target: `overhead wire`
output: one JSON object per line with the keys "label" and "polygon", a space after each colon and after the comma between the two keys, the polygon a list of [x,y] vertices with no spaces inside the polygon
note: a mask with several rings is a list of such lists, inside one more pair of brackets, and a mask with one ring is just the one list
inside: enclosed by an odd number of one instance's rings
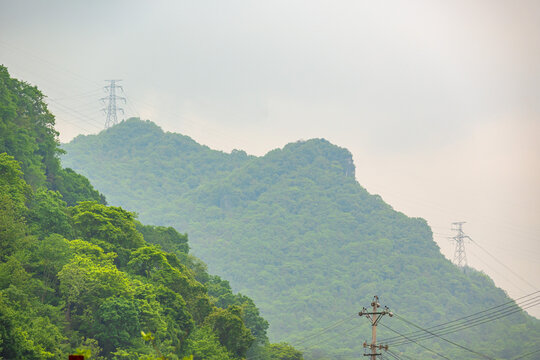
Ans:
{"label": "overhead wire", "polygon": [[306,347],[302,348],[301,344],[292,344],[295,348],[297,347],[302,351],[306,351],[312,349],[317,345],[323,343],[327,342],[340,336],[344,333],[350,333],[350,332],[359,327],[356,325],[351,327],[344,329],[322,339],[319,339],[316,345],[314,344],[311,345]]}
{"label": "overhead wire", "polygon": [[387,350],[385,350],[389,353],[393,354],[393,355],[398,357],[401,356],[402,356],[408,359],[413,359],[407,355],[402,353],[398,355],[398,354],[389,349]]}
{"label": "overhead wire", "polygon": [[392,357],[397,360],[401,360],[401,356],[400,356],[397,354],[389,350],[386,350],[385,354],[387,354],[391,356]]}
{"label": "overhead wire", "polygon": [[[318,337],[323,335],[336,328],[348,321],[356,317],[356,313],[355,313],[339,320],[316,332],[305,336],[299,339],[290,342],[291,346],[296,348],[304,343],[312,341]],[[263,356],[262,355],[246,359],[249,360],[258,360]],[[329,341],[327,339],[319,342]],[[288,340],[283,341],[288,343]],[[310,348],[305,348],[308,349]]]}
{"label": "overhead wire", "polygon": [[429,330],[425,329],[418,325],[414,323],[395,313],[394,312],[394,316],[402,321],[406,322],[406,323],[419,329],[443,340],[455,346],[475,354],[483,357],[490,360],[495,360],[495,359],[489,356],[479,352],[471,349],[461,344],[459,344],[455,342],[445,338]]}
{"label": "overhead wire", "polygon": [[405,335],[397,331],[382,323],[378,324],[383,327],[407,339],[421,347],[445,359],[450,360],[449,358],[431,349],[426,346],[419,343],[413,339],[411,339]]}
{"label": "overhead wire", "polygon": [[523,293],[527,293],[527,291],[510,279],[502,272],[501,272],[484,260],[480,257],[476,255],[472,252],[467,252],[468,255],[471,256],[482,263],[487,267],[491,269],[496,273],[507,281],[511,284],[517,289],[521,291]]}
{"label": "overhead wire", "polygon": [[315,333],[306,336],[294,342],[292,342],[293,346],[298,346],[306,342],[308,342],[317,337],[339,326],[348,321],[356,316],[356,314],[353,314],[339,320],[324,328]]}
{"label": "overhead wire", "polygon": [[62,101],[68,99],[80,98],[87,97],[94,97],[91,95],[93,95],[97,96],[100,92],[101,94],[101,90],[95,89],[87,92],[70,95],[65,96],[51,99],[57,101]]}
{"label": "overhead wire", "polygon": [[[486,317],[479,319],[477,319],[467,324],[461,324],[461,326],[457,326],[451,329],[444,329],[437,334],[444,335],[460,331],[479,325],[489,322],[494,321],[507,316],[523,311],[523,309],[516,309],[499,315],[495,317]],[[419,336],[415,337],[416,340],[425,340],[433,337],[428,335],[424,334]],[[402,342],[400,343],[391,343],[396,346],[402,345],[408,342]],[[540,304],[540,301],[536,302],[530,306],[535,306]]]}
{"label": "overhead wire", "polygon": [[391,353],[388,352],[384,354],[386,355],[382,357],[384,360],[385,356],[390,356],[390,357],[395,359],[397,360],[401,360],[401,358]]}
{"label": "overhead wire", "polygon": [[[381,323],[380,325],[397,334],[396,338],[406,339],[406,341],[390,343],[393,346],[400,346],[409,343],[413,343],[443,358],[448,359],[447,357],[418,342],[433,337],[439,337],[444,334],[459,331],[469,327],[474,326],[503,317],[522,310],[522,307],[490,319],[489,314],[478,317],[478,314],[495,310],[502,311],[512,308],[518,305],[515,301],[509,301],[484,310],[478,313],[473,314],[441,324],[428,328],[429,330],[422,328],[418,331],[406,334],[401,333]],[[314,348],[316,345],[301,348],[301,345],[309,342],[317,338],[326,334],[348,320],[353,318],[356,314],[354,314],[338,321],[315,333],[305,337],[298,342],[293,342],[291,345],[304,352]],[[440,338],[454,345],[488,359],[492,359],[491,357],[447,339]],[[540,302],[538,299],[540,295],[538,295],[520,302],[525,307],[538,305]],[[317,345],[328,341],[336,337],[341,336],[344,330],[323,339],[319,339]],[[456,324],[440,328],[441,326],[450,324],[473,318],[468,324]],[[521,300],[539,293],[540,291],[529,294],[518,299]],[[344,329],[347,333],[357,327],[356,326]],[[394,313],[399,320],[407,320],[402,317]],[[436,333],[430,329],[437,329],[442,333]],[[418,336],[418,333],[427,333],[426,336]],[[258,360],[257,356],[248,360]],[[343,355],[339,357],[345,357],[348,355]]]}
{"label": "overhead wire", "polygon": [[[493,317],[485,316],[481,318],[474,320],[470,323],[458,325],[454,325],[454,328],[450,327],[446,329],[441,330],[437,335],[444,335],[460,331],[476,326],[503,318],[522,311],[527,308],[539,305],[540,304],[540,300],[535,300],[535,302],[526,306],[522,310],[522,308],[515,309],[499,315]],[[430,335],[421,335],[415,337],[415,340],[425,340],[434,337]],[[403,345],[407,343],[406,341],[398,342],[392,343],[392,345],[397,346]]]}
{"label": "overhead wire", "polygon": [[[462,326],[465,320],[469,321],[474,321],[480,318],[483,319],[483,318],[491,316],[489,313],[495,310],[500,311],[507,309],[513,308],[517,306],[525,304],[532,300],[537,300],[540,296],[540,290],[531,293],[523,296],[515,300],[511,300],[503,303],[466,316],[462,317],[449,321],[429,327],[428,328],[429,330],[436,331],[446,330],[455,327]],[[384,342],[390,342],[398,338],[400,338],[397,336],[384,339]],[[414,336],[417,334],[422,332],[420,331],[416,331],[406,334],[410,336]],[[523,309],[519,308],[520,312]],[[485,315],[479,315],[481,314],[487,314]]]}
{"label": "overhead wire", "polygon": [[509,267],[507,266],[479,244],[474,240],[471,238],[469,238],[471,242],[477,246],[487,254],[501,265],[504,267],[518,278],[528,285],[534,289],[537,287],[528,281],[515,272]]}
{"label": "overhead wire", "polygon": [[[70,76],[80,81],[83,81],[90,84],[101,86],[101,84],[93,80],[75,73],[63,67],[53,63],[31,52],[0,40],[0,46],[8,49],[13,52],[21,52],[29,55],[25,58],[45,64],[55,72]],[[174,112],[161,110],[160,113],[166,114],[165,118],[169,118],[175,120],[182,119],[183,122],[189,123],[199,128],[203,128],[205,133],[212,133],[218,136],[218,139],[227,138],[242,142],[251,140],[247,138],[243,138],[244,140],[221,131],[209,124],[202,124],[201,121],[195,121],[184,117]],[[147,101],[141,100],[131,95],[129,98],[129,105],[126,101],[126,106],[134,110],[134,112],[140,119],[140,109],[145,105],[151,108],[155,108],[153,104],[148,103]],[[57,82],[56,78],[47,79],[48,82]],[[58,98],[69,97],[69,93],[65,95]],[[57,118],[61,121],[67,121],[63,118]],[[62,85],[57,85],[57,88],[62,88]],[[89,132],[81,127],[78,127],[86,132]],[[44,74],[40,74],[41,78]],[[100,128],[103,128],[102,123]]]}
{"label": "overhead wire", "polygon": [[[25,59],[39,62],[40,65],[45,65],[57,74],[66,75],[79,81],[83,81],[88,84],[102,88],[102,84],[79,74],[75,73],[64,67],[60,66],[45,59],[25,49],[19,48],[0,39],[0,46],[13,52],[25,53]],[[71,94],[67,93],[63,95],[54,97],[47,97],[44,99],[52,103],[48,103],[57,107],[69,116],[82,121],[87,125],[89,121],[98,123],[100,125],[92,125],[100,129],[103,129],[103,123],[80,112],[81,107],[84,107],[85,105],[78,106],[78,110],[76,110],[71,106],[66,105],[63,101],[67,99],[71,99],[85,97],[89,97],[93,94],[99,94],[99,89],[94,89],[77,94]],[[63,117],[59,117],[56,113],[56,119],[61,122],[66,122],[88,133],[88,129],[81,126],[74,122]],[[47,79],[48,83],[57,83],[56,89],[63,89],[62,85],[57,82],[57,77]],[[43,78],[43,71],[37,75]],[[50,73],[48,71],[44,73]]]}
{"label": "overhead wire", "polygon": [[70,115],[75,117],[85,122],[85,124],[92,126],[96,128],[101,129],[103,128],[103,125],[98,122],[97,120],[86,115],[63,104],[56,102],[52,101],[54,105],[59,107],[59,108],[63,109],[63,111],[70,113]]}
{"label": "overhead wire", "polygon": [[[504,267],[520,280],[532,288],[534,289],[538,288],[525,279],[493,255],[474,240],[468,236],[468,239],[482,250],[501,265]],[[511,284],[520,290],[520,291],[525,292],[525,291],[516,285],[515,282],[511,281],[505,276],[501,275],[498,271],[494,271],[496,272],[507,280]],[[433,232],[434,235],[440,235],[438,236],[448,237],[450,240],[452,237],[437,232]],[[493,269],[494,268],[490,266],[484,261],[478,257],[476,258],[480,259],[484,264]]]}
{"label": "overhead wire", "polygon": [[533,351],[519,356],[512,359],[512,360],[516,360],[524,358],[537,353],[540,353],[540,349]]}

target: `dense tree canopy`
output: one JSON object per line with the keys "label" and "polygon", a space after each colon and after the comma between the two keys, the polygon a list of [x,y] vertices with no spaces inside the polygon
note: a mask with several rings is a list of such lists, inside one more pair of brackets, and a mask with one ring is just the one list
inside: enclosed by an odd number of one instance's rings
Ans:
{"label": "dense tree canopy", "polygon": [[[103,196],[97,192],[86,178],[70,169],[60,168],[57,134],[53,127],[55,118],[49,113],[39,90],[23,82],[10,78],[5,67],[0,67],[0,359],[66,359],[69,353],[81,353],[92,359],[198,359],[231,360],[245,358],[248,352],[257,353],[263,359],[269,358],[271,349],[266,336],[265,320],[261,318],[252,300],[240,294],[233,294],[229,287],[209,275],[204,263],[190,254],[187,236],[171,228],[143,225],[136,220],[135,214],[120,207],[106,206]],[[218,294],[229,294],[228,301],[218,300]],[[207,285],[211,286],[215,293],[208,293]]]}
{"label": "dense tree canopy", "polygon": [[64,195],[64,199],[69,205],[73,205],[80,200],[95,200],[104,203],[106,199],[94,189],[87,179],[70,169],[61,169],[58,155],[64,152],[59,148],[58,133],[54,128],[55,117],[50,113],[44,100],[44,96],[37,88],[26,83],[10,77],[6,67],[0,65],[0,153],[6,153],[14,157],[20,164],[25,181],[34,189],[44,186],[52,190],[56,190]]}

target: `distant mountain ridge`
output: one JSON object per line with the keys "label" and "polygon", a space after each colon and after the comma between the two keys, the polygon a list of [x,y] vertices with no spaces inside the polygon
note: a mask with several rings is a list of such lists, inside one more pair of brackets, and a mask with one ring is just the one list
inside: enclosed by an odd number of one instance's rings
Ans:
{"label": "distant mountain ridge", "polygon": [[[80,136],[62,147],[68,152],[62,159],[63,164],[87,176],[98,190],[105,194],[110,203],[138,211],[140,219],[145,222],[169,226],[188,233],[193,252],[208,264],[210,271],[229,279],[233,288],[253,298],[270,324],[269,334],[273,340],[287,339],[294,344],[346,316],[358,312],[376,294],[381,295],[381,301],[406,317],[431,325],[448,321],[510,300],[486,275],[469,269],[465,274],[442,256],[425,220],[408,216],[395,211],[378,196],[369,194],[355,179],[355,169],[350,152],[321,139],[296,142],[257,158],[239,150],[228,154],[198,144],[187,136],[164,132],[152,122],[130,119],[96,135]],[[519,312],[508,318],[474,327],[447,337],[495,357],[509,358],[526,348],[535,349],[540,335],[540,321]],[[313,357],[342,355],[349,356],[362,352],[360,343],[368,336],[369,329],[365,321],[353,319],[355,326],[325,341],[311,340],[302,346]],[[443,341],[433,339],[425,343],[457,358],[464,358],[463,352]],[[428,358],[433,355],[423,349],[407,345],[398,349]],[[393,320],[388,326],[402,331],[411,330]],[[396,335],[381,328],[382,338]]]}

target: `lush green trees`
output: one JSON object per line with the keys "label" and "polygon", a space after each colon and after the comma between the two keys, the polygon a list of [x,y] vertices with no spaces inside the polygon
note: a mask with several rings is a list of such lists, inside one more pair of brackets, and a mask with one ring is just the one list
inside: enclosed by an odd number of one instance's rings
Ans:
{"label": "lush green trees", "polygon": [[164,250],[178,254],[188,254],[189,250],[188,239],[187,234],[181,234],[172,227],[145,225],[138,223],[137,226],[137,230],[142,234],[146,241],[151,242],[149,243],[160,245]]}
{"label": "lush green trees", "polygon": [[[106,206],[104,199],[83,176],[59,166],[56,133],[53,128],[54,120],[42,100],[43,96],[36,88],[10,78],[5,68],[0,67],[0,359],[64,359],[70,353],[85,354],[93,359],[171,359],[239,359],[245,356],[253,338],[245,323],[264,323],[252,301],[246,298],[240,302],[244,305],[223,310],[215,306],[215,300],[200,281],[206,282],[211,278],[204,263],[190,254],[187,236],[171,228],[144,225],[137,222],[134,214],[119,207]],[[265,341],[259,348],[263,351],[270,351]],[[241,317],[244,309],[249,316]]]}
{"label": "lush green trees", "polygon": [[69,206],[73,206],[82,201],[97,201],[102,204],[106,204],[105,197],[94,189],[87,178],[77,173],[70,168],[60,169],[56,175],[51,188],[59,192],[63,195],[63,199]]}
{"label": "lush green trees", "polygon": [[225,347],[221,345],[216,334],[208,326],[197,329],[193,335],[193,340],[191,344],[193,354],[195,360],[228,360],[233,358]]}
{"label": "lush green trees", "polygon": [[58,157],[63,152],[59,147],[58,134],[54,128],[54,116],[49,112],[42,93],[36,88],[26,83],[10,77],[6,67],[0,65],[0,154],[5,152],[20,162],[25,181],[35,189],[42,186],[58,191],[64,195],[64,199],[70,206],[81,200],[95,200],[104,203],[106,199],[94,189],[86,178],[69,169],[62,169]]}
{"label": "lush green trees", "polygon": [[60,166],[57,156],[60,151],[58,147],[57,133],[54,129],[54,117],[48,112],[47,107],[43,100],[43,95],[38,89],[10,77],[6,67],[0,66],[0,132],[2,136],[0,140],[0,153],[8,153],[21,162],[25,178],[31,186],[36,187],[45,185],[46,181],[52,179]]}
{"label": "lush green trees", "polygon": [[271,360],[303,360],[303,356],[302,353],[295,349],[290,345],[286,343],[280,343],[276,344],[272,344],[270,347],[271,350],[270,357]]}
{"label": "lush green trees", "polygon": [[30,209],[27,216],[28,221],[32,228],[31,232],[41,237],[45,236],[52,233],[56,234],[60,234],[67,237],[71,236],[72,229],[67,211],[66,203],[63,201],[62,196],[59,192],[48,190],[42,186],[32,194]]}
{"label": "lush green trees", "polygon": [[215,332],[220,343],[222,345],[235,357],[243,358],[255,338],[252,335],[250,330],[246,328],[242,318],[242,309],[237,306],[233,305],[225,309],[215,308],[213,312],[207,317],[206,322],[211,329]]}

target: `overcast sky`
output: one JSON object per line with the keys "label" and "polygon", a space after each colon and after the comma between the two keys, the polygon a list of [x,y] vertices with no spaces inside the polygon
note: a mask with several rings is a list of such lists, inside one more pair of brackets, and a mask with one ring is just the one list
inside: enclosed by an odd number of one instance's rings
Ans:
{"label": "overcast sky", "polygon": [[[79,134],[98,133],[106,122],[98,99],[104,96],[105,79],[121,79],[128,102],[124,106],[126,117],[137,116],[154,121],[165,130],[185,134],[212,148],[227,151],[237,148],[258,156],[295,140],[322,137],[353,152],[359,182],[372,193],[379,194],[397,210],[428,220],[444,255],[453,258],[451,221],[466,221],[464,231],[489,254],[473,243],[465,244],[470,265],[487,273],[514,298],[540,289],[540,1],[433,1],[290,1],[0,1],[0,63],[6,65],[12,75],[38,86],[47,96],[64,143]],[[540,318],[539,307],[529,311]]]}

